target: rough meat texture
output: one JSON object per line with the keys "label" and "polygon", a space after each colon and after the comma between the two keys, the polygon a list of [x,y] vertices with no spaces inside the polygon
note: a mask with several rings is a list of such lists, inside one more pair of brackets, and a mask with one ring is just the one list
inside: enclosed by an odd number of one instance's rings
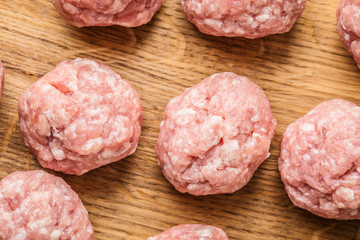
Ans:
{"label": "rough meat texture", "polygon": [[346,49],[354,58],[359,68],[360,68],[360,0],[342,0],[337,10],[337,30]]}
{"label": "rough meat texture", "polygon": [[269,102],[262,89],[245,77],[241,77],[233,73],[222,73],[212,75],[173,99],[169,103],[166,107],[156,147],[156,153],[165,176],[175,187],[179,192],[187,192],[194,195],[202,195],[234,192],[244,186],[250,179],[257,168],[269,155],[268,151],[276,126],[276,120],[272,115]]}
{"label": "rough meat texture", "polygon": [[119,25],[127,27],[136,27],[148,23],[156,12],[161,6],[165,0],[90,0],[52,0],[54,5],[67,22],[78,27],[91,26],[102,26]]}
{"label": "rough meat texture", "polygon": [[3,88],[4,86],[5,77],[4,76],[4,71],[2,62],[0,60],[0,96],[1,98]]}
{"label": "rough meat texture", "polygon": [[288,127],[283,135],[281,145],[281,154],[279,160],[279,168],[287,193],[294,204],[299,207],[306,209],[314,214],[327,218],[342,219],[360,219],[360,213],[359,211],[360,203],[360,108],[350,102],[339,99],[323,102],[303,117],[299,119]]}
{"label": "rough meat texture", "polygon": [[59,240],[72,239],[87,240],[93,238],[93,228],[89,220],[87,211],[78,196],[65,181],[60,178],[39,170],[37,171],[32,171],[16,172],[9,175],[0,182],[0,239],[9,240]]}
{"label": "rough meat texture", "polygon": [[208,225],[194,224],[182,224],[169,229],[162,233],[152,237],[148,238],[148,240],[228,240],[227,234],[220,228]]}
{"label": "rough meat texture", "polygon": [[136,149],[140,137],[142,117],[142,107],[138,95],[128,82],[120,78],[120,76],[107,67],[90,60],[79,58],[71,62],[65,61],[61,63],[53,70],[36,82],[21,95],[18,105],[20,123],[20,127],[26,143],[37,157],[42,166],[66,173],[79,175],[98,167],[121,159],[133,153]]}
{"label": "rough meat texture", "polygon": [[231,0],[181,0],[185,12],[189,20],[196,25],[199,30],[204,33],[217,36],[237,37],[256,38],[263,37],[272,34],[284,33],[290,30],[297,19],[302,13],[306,4],[306,0]]}

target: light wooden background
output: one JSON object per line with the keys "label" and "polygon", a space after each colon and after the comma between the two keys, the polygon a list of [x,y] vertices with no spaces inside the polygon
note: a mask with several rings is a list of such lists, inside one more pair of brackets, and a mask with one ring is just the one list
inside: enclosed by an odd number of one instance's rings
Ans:
{"label": "light wooden background", "polygon": [[[277,169],[280,136],[287,126],[324,100],[335,98],[344,98],[360,105],[360,71],[343,47],[336,31],[335,11],[339,0],[308,0],[306,9],[290,33],[253,40],[207,36],[200,33],[187,19],[181,8],[180,0],[168,0],[150,23],[141,27],[130,29],[116,26],[103,28],[98,27],[79,29],[65,23],[53,6],[50,0],[0,0],[0,56],[6,69],[6,84],[0,104],[0,179],[17,170],[42,169],[24,144],[19,129],[17,110],[17,98],[26,88],[63,60],[85,57],[107,65],[131,82],[141,97],[144,110],[142,134],[138,149],[134,155],[123,160],[92,171],[80,177],[58,173],[80,196],[88,210],[95,232],[95,239],[118,239],[141,240],[181,223],[199,223],[216,225],[224,229],[231,239],[360,239],[359,221],[339,221],[323,219],[293,206],[286,194]],[[271,147],[271,157],[261,165],[248,185],[234,194],[197,197],[179,193],[164,179],[155,157],[154,149],[164,107],[170,99],[211,74],[225,71],[230,71],[246,76],[262,87],[270,100],[273,112],[278,121],[277,131]]]}

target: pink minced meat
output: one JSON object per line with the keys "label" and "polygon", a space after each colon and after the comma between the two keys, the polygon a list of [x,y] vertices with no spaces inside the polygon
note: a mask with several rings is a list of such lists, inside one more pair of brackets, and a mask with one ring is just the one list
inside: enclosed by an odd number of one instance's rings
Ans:
{"label": "pink minced meat", "polygon": [[346,49],[353,57],[357,64],[360,69],[360,14],[359,16],[360,8],[360,0],[341,0],[340,4],[337,10],[337,30]]}
{"label": "pink minced meat", "polygon": [[360,108],[350,102],[339,99],[323,102],[303,117],[288,126],[282,137],[281,146],[281,152],[279,160],[279,168],[285,188],[290,198],[294,204],[324,218],[345,219],[360,219],[360,145]]}
{"label": "pink minced meat", "polygon": [[88,240],[93,238],[93,228],[89,220],[88,213],[78,196],[64,180],[40,170],[34,171],[20,171],[12,173],[3,179],[0,183],[0,239],[7,240],[44,240],[75,239]]}
{"label": "pink minced meat", "polygon": [[194,224],[182,224],[169,229],[162,233],[152,237],[148,238],[148,240],[228,240],[227,234],[220,228],[208,225]]}
{"label": "pink minced meat", "polygon": [[5,82],[4,70],[2,62],[0,60],[0,96],[1,98],[3,87],[4,89],[4,80]]}
{"label": "pink minced meat", "polygon": [[148,23],[156,12],[161,6],[165,0],[90,0],[52,0],[54,5],[67,22],[78,27],[91,26],[102,26],[119,25],[127,27],[136,27]]}
{"label": "pink minced meat", "polygon": [[233,0],[181,0],[185,12],[189,20],[196,25],[199,30],[204,33],[217,36],[256,38],[263,37],[271,34],[275,34],[287,32],[290,30],[297,19],[302,13],[306,4],[306,0],[243,0],[239,1]]}
{"label": "pink minced meat", "polygon": [[201,195],[225,193],[231,193],[243,187],[250,179],[257,168],[269,155],[269,148],[276,126],[276,119],[273,117],[268,99],[261,88],[246,78],[227,71],[227,73],[214,74],[171,100],[166,107],[156,147],[156,153],[165,176],[179,192],[187,192],[194,195]]}
{"label": "pink minced meat", "polygon": [[143,112],[139,97],[128,81],[119,78],[121,77],[109,68],[90,60],[78,58],[70,62],[65,60],[35,83],[22,94],[19,100],[18,107],[20,122],[20,127],[26,143],[35,155],[43,167],[49,168],[66,173],[80,175],[92,169],[121,159],[133,153],[136,149],[140,137]]}

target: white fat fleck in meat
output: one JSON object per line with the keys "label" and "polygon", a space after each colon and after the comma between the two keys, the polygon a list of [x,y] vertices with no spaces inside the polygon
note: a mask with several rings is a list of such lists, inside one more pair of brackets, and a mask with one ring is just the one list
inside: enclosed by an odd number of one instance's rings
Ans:
{"label": "white fat fleck in meat", "polygon": [[311,159],[310,155],[306,154],[304,154],[303,157],[304,160],[307,161],[311,160]]}
{"label": "white fat fleck in meat", "polygon": [[200,229],[200,234],[198,235],[202,236],[200,237],[204,239],[208,238],[212,239],[212,229],[213,231],[212,227],[208,226],[210,227],[204,227],[201,231]]}
{"label": "white fat fleck in meat", "polygon": [[256,115],[252,117],[251,120],[253,122],[258,122],[259,121],[259,117],[260,116]]}
{"label": "white fat fleck in meat", "polygon": [[165,109],[163,122],[161,126],[156,146],[156,153],[165,176],[174,186],[178,191],[198,195],[202,195],[233,192],[244,186],[250,179],[254,172],[268,154],[271,140],[273,137],[276,125],[276,121],[272,114],[269,102],[261,88],[246,78],[232,73],[221,73],[212,75],[171,100]]}
{"label": "white fat fleck in meat", "polygon": [[26,240],[27,236],[25,228],[22,228],[18,230],[14,238],[14,240]]}
{"label": "white fat fleck in meat", "polygon": [[176,120],[176,123],[180,125],[184,125],[189,123],[194,119],[196,112],[196,111],[190,108],[185,108],[187,109],[182,109],[177,112],[175,116]]}
{"label": "white fat fleck in meat", "polygon": [[59,230],[55,230],[51,233],[50,238],[50,240],[59,240],[61,236],[61,231]]}
{"label": "white fat fleck in meat", "polygon": [[[237,153],[235,152],[240,149],[239,142],[236,140],[230,140],[223,144],[223,148],[222,149],[224,152],[229,154],[230,155],[232,153]],[[235,154],[234,158],[237,155]]]}
{"label": "white fat fleck in meat", "polygon": [[346,33],[344,35],[344,39],[347,41],[351,40],[350,39],[350,35]]}
{"label": "white fat fleck in meat", "polygon": [[306,132],[309,131],[314,131],[315,129],[315,125],[311,123],[306,123],[304,124],[303,124],[301,129]]}
{"label": "white fat fleck in meat", "polygon": [[89,139],[81,148],[81,149],[83,152],[87,152],[96,153],[100,151],[102,147],[103,139],[101,138],[96,138],[94,139]]}
{"label": "white fat fleck in meat", "polygon": [[259,22],[253,22],[251,25],[251,26],[253,29],[257,28],[259,24],[257,23]]}
{"label": "white fat fleck in meat", "polygon": [[48,235],[48,232],[46,228],[42,228],[39,230],[39,234],[42,235]]}
{"label": "white fat fleck in meat", "polygon": [[242,28],[240,27],[236,29],[236,33],[241,35],[245,33],[245,30]]}
{"label": "white fat fleck in meat", "polygon": [[254,22],[254,18],[250,16],[249,18],[248,16],[247,23],[248,24],[252,24]]}
{"label": "white fat fleck in meat", "polygon": [[195,5],[194,10],[197,14],[200,14],[201,13],[203,9],[202,8],[202,4],[199,2],[195,2],[194,7]]}
{"label": "white fat fleck in meat", "polygon": [[261,22],[259,23],[267,21],[270,17],[271,16],[267,13],[265,13],[256,17],[256,21]]}
{"label": "white fat fleck in meat", "polygon": [[342,193],[342,197],[347,201],[354,201],[355,199],[354,191],[348,188],[343,188]]}
{"label": "white fat fleck in meat", "polygon": [[261,135],[255,132],[251,135],[255,138],[260,137],[261,137]]}
{"label": "white fat fleck in meat", "polygon": [[206,19],[203,21],[207,24],[212,26],[216,28],[220,28],[222,25],[222,21],[214,19]]}
{"label": "white fat fleck in meat", "polygon": [[56,144],[53,143],[55,142],[50,142],[49,146],[50,146],[51,153],[52,153],[54,158],[59,161],[62,160],[63,160],[67,157],[66,156],[64,152],[60,146]]}

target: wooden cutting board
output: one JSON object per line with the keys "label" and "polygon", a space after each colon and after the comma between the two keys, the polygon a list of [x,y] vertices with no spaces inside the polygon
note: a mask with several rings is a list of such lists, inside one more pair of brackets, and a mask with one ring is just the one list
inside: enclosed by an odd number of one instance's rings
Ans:
{"label": "wooden cutting board", "polygon": [[[335,12],[338,4],[338,0],[308,0],[304,13],[289,33],[254,40],[208,36],[201,33],[186,19],[179,0],[168,0],[150,23],[139,28],[109,27],[96,27],[79,29],[64,22],[49,0],[2,0],[0,4],[0,56],[6,69],[6,84],[0,104],[0,179],[17,170],[42,169],[23,141],[19,128],[17,110],[17,99],[22,92],[61,61],[78,57],[85,57],[107,65],[131,82],[141,97],[144,110],[144,118],[141,139],[136,153],[121,161],[99,168],[81,176],[74,176],[58,173],[80,196],[88,210],[95,232],[95,239],[120,239],[141,240],[181,223],[199,223],[215,225],[224,229],[231,239],[360,239],[359,221],[339,221],[323,219],[296,207],[289,200],[280,179],[277,164],[281,135],[287,126],[324,100],[335,98],[343,98],[360,105],[360,72],[353,60],[345,50],[336,31],[336,21]],[[262,87],[270,100],[273,112],[279,123],[271,147],[271,157],[262,164],[250,182],[242,189],[233,194],[196,197],[177,192],[162,175],[155,156],[154,149],[164,108],[168,101],[212,73],[230,71],[246,76]]]}

